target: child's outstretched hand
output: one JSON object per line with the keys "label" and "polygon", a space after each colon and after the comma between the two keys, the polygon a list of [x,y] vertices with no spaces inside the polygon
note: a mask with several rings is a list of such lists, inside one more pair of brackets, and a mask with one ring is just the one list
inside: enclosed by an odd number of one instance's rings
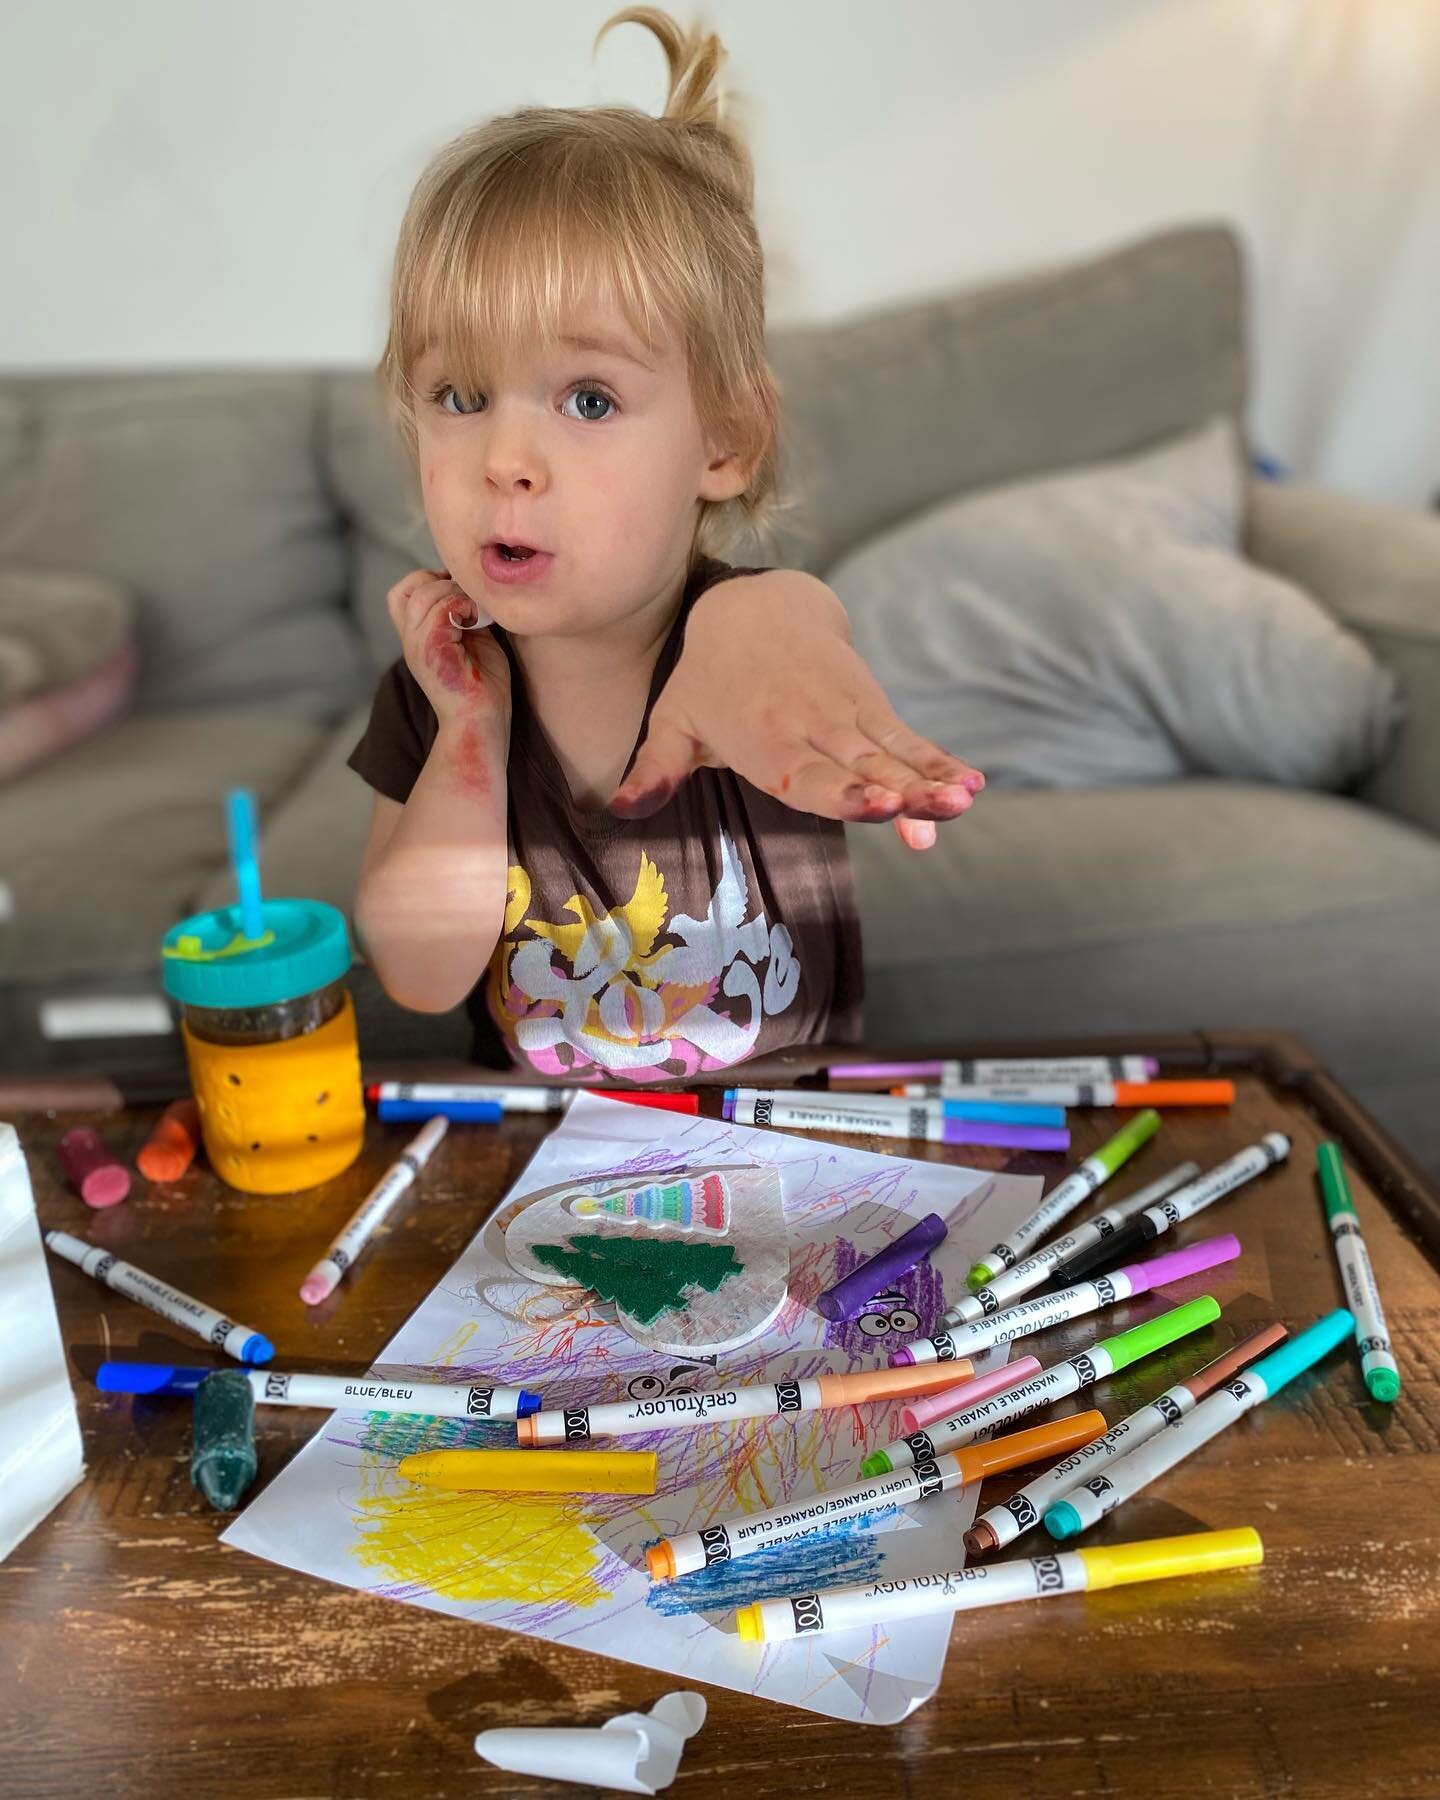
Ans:
{"label": "child's outstretched hand", "polygon": [[508,725],[511,704],[510,673],[506,657],[487,626],[490,622],[445,570],[418,569],[401,578],[387,593],[387,607],[401,641],[405,662],[440,719],[477,711],[492,712]]}
{"label": "child's outstretched hand", "polygon": [[694,770],[703,766],[729,767],[748,781],[798,809],[849,822],[893,821],[902,840],[913,850],[934,846],[935,822],[965,813],[984,784],[983,774],[902,725],[871,672],[851,647],[848,621],[837,597],[821,581],[797,571],[776,570],[717,582],[692,607],[680,658],[651,712],[648,730],[629,774],[610,803],[624,817],[644,817],[658,809]]}

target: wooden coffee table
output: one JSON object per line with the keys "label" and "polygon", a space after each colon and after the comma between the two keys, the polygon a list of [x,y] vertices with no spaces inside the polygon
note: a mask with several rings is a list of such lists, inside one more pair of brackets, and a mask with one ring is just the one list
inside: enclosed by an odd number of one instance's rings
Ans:
{"label": "wooden coffee table", "polygon": [[[1341,1300],[1313,1176],[1317,1143],[1342,1141],[1406,1385],[1394,1409],[1367,1400],[1352,1353],[1339,1353],[1103,1524],[1094,1542],[1254,1524],[1266,1543],[1263,1569],[958,1616],[938,1694],[897,1728],[853,1726],[708,1687],[709,1721],[688,1749],[672,1793],[688,1797],[829,1792],[850,1800],[957,1794],[1016,1795],[1418,1796],[1440,1794],[1440,1277],[1423,1244],[1440,1252],[1440,1196],[1294,1039],[1218,1034],[1116,1042],[959,1045],[954,1055],[1151,1051],[1170,1073],[1227,1072],[1239,1085],[1233,1110],[1165,1115],[1166,1167],[1190,1157],[1207,1169],[1273,1128],[1293,1137],[1290,1163],[1209,1215],[1246,1246],[1216,1288],[1226,1308],[1201,1356],[1182,1348],[1096,1388],[1094,1400],[1113,1421],[1262,1321],[1300,1327]],[[53,1276],[81,1410],[89,1473],[61,1508],[0,1565],[0,1690],[5,1794],[143,1796],[565,1795],[588,1791],[499,1773],[473,1756],[473,1735],[500,1724],[596,1725],[621,1710],[646,1708],[674,1683],[650,1671],[332,1587],[218,1545],[224,1520],[204,1507],[187,1479],[189,1408],[97,1395],[90,1378],[104,1355],[206,1362],[204,1348],[62,1264]],[[137,1189],[123,1207],[95,1216],[60,1181],[53,1145],[70,1123],[96,1123],[119,1154],[134,1158],[158,1108],[26,1113],[13,1086],[0,1097],[28,1152],[42,1224],[76,1230],[268,1330],[283,1367],[364,1367],[445,1273],[547,1129],[539,1118],[452,1132],[390,1236],[347,1283],[343,1299],[308,1315],[296,1296],[297,1243],[320,1244],[407,1140],[407,1127],[373,1125],[362,1161],[329,1187],[282,1200],[245,1200],[199,1169],[172,1190]],[[260,1488],[316,1428],[313,1414],[259,1410]],[[1060,1159],[906,1145],[909,1156],[1054,1174]],[[1077,1158],[1114,1131],[1113,1113],[1071,1113]],[[785,1057],[755,1074],[784,1081],[812,1079],[825,1053]],[[1089,1341],[1093,1320],[1046,1336],[1047,1361]],[[982,1508],[1012,1491],[1020,1476],[987,1483]]]}

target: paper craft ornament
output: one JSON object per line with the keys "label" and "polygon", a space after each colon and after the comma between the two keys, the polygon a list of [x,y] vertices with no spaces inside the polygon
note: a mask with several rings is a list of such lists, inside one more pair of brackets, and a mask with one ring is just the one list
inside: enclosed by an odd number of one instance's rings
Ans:
{"label": "paper craft ornament", "polygon": [[636,1342],[659,1353],[696,1357],[719,1353],[750,1341],[775,1321],[788,1296],[789,1253],[779,1173],[772,1167],[728,1164],[722,1169],[688,1168],[649,1171],[628,1181],[607,1170],[579,1189],[573,1181],[526,1197],[505,1231],[505,1254],[515,1272],[537,1282],[582,1286],[614,1306],[616,1323]]}

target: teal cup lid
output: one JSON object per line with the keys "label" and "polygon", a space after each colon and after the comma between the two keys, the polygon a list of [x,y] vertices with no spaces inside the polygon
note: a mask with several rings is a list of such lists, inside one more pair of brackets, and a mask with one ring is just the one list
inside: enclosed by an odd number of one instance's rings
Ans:
{"label": "teal cup lid", "polygon": [[184,1004],[223,1010],[281,1003],[320,989],[344,977],[352,965],[352,953],[344,914],[326,902],[295,898],[264,899],[263,906],[264,933],[255,941],[244,937],[239,905],[193,915],[173,926],[162,942],[163,983],[167,994]]}

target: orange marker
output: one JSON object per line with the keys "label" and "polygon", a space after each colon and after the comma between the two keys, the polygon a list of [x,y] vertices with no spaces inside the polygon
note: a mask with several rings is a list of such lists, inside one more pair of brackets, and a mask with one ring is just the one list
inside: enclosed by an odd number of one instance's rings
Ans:
{"label": "orange marker", "polygon": [[992,1474],[1072,1452],[1096,1440],[1107,1429],[1102,1413],[1091,1410],[984,1442],[975,1443],[922,1464],[897,1470],[838,1490],[796,1498],[780,1507],[667,1540],[646,1549],[647,1567],[652,1581],[662,1581],[826,1529],[835,1521],[926,1499],[934,1494],[977,1482]]}
{"label": "orange marker", "polygon": [[166,1108],[136,1159],[138,1167],[147,1180],[158,1183],[175,1182],[184,1175],[196,1155],[200,1139],[198,1107],[193,1099],[180,1099]]}
{"label": "orange marker", "polygon": [[1176,1081],[1055,1083],[1051,1082],[987,1084],[936,1087],[933,1083],[910,1083],[890,1091],[910,1098],[937,1095],[943,1101],[1004,1101],[1079,1107],[1217,1107],[1233,1105],[1236,1090],[1232,1080]]}

